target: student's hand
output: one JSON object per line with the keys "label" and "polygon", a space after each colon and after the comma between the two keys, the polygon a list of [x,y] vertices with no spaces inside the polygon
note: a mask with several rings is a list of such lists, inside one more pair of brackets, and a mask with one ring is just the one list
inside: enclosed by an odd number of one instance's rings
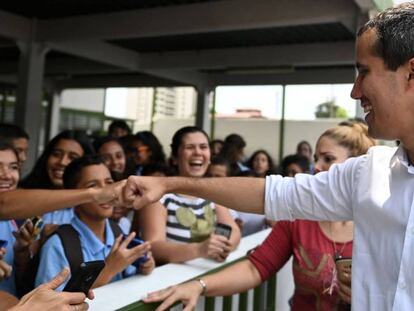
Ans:
{"label": "student's hand", "polygon": [[15,254],[23,253],[27,252],[28,254],[30,247],[35,240],[36,237],[32,234],[34,228],[32,222],[28,219],[17,231],[13,231],[12,233],[16,240],[13,247],[14,249]]}
{"label": "student's hand", "polygon": [[134,261],[140,257],[145,255],[145,253],[149,252],[151,248],[150,242],[146,242],[142,244],[129,249],[127,247],[128,245],[135,236],[135,232],[131,232],[125,240],[123,240],[123,236],[121,235],[116,239],[111,251],[105,261],[106,266],[105,266],[104,270],[111,271],[114,275],[123,271],[127,266],[131,265]]}
{"label": "student's hand", "polygon": [[338,274],[338,285],[339,289],[338,293],[341,299],[346,302],[346,303],[351,304],[351,296],[352,298],[351,291],[351,282],[352,272],[351,268],[345,268],[344,273],[340,274]]}
{"label": "student's hand", "polygon": [[144,177],[130,176],[127,180],[123,193],[123,197],[124,205],[133,207],[135,209],[139,209],[157,201],[165,194],[165,188],[163,182],[162,182],[164,178],[156,177]]}
{"label": "student's hand", "polygon": [[221,235],[211,234],[209,238],[199,244],[199,251],[200,257],[210,258],[219,262],[223,262],[227,257],[232,250],[232,246],[230,241],[225,237]]}
{"label": "student's hand", "polygon": [[102,188],[89,188],[93,193],[94,201],[100,204],[108,203],[117,206],[124,205],[122,201],[122,196],[124,187],[126,183],[126,180],[122,180],[106,186]]}
{"label": "student's hand", "polygon": [[149,274],[154,270],[155,266],[155,262],[151,252],[148,252],[146,255],[148,259],[147,260],[147,261],[140,265],[139,268],[140,273],[144,275],[148,275]]}
{"label": "student's hand", "polygon": [[177,301],[181,301],[185,306],[184,311],[194,310],[196,306],[198,299],[202,292],[202,288],[198,281],[192,281],[167,288],[159,291],[148,294],[147,298],[142,299],[146,303],[158,302],[163,301],[163,302],[155,311],[160,311],[167,310],[171,306]]}
{"label": "student's hand", "polygon": [[4,248],[0,248],[0,281],[1,281],[6,278],[7,278],[11,275],[12,271],[12,266],[8,265],[3,259],[6,253],[6,249]]}
{"label": "student's hand", "polygon": [[[88,309],[88,304],[84,302],[86,297],[84,293],[59,292],[55,291],[67,278],[69,275],[69,269],[65,268],[53,279],[49,282],[41,285],[21,298],[23,299],[13,308],[9,311],[18,311],[22,310],[35,311],[52,311],[57,310],[72,311],[70,310],[82,311]],[[88,297],[90,300],[94,298],[93,292],[89,291]]]}

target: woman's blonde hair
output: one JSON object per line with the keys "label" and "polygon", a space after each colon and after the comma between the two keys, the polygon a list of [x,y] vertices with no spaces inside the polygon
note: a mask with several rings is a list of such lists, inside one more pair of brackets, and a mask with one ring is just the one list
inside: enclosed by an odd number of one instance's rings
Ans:
{"label": "woman's blonde hair", "polygon": [[349,150],[349,156],[353,157],[365,154],[368,150],[372,146],[376,145],[376,140],[369,136],[368,135],[368,126],[360,121],[344,121],[334,127],[327,130],[321,135],[319,139],[323,137],[327,137],[332,139],[336,141],[339,145],[344,147]]}

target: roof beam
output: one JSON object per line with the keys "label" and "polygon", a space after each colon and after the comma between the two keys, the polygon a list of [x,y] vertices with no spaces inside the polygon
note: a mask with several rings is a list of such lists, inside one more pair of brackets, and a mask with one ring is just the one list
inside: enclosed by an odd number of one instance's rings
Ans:
{"label": "roof beam", "polygon": [[151,37],[185,34],[225,31],[253,29],[336,22],[341,22],[354,19],[357,7],[353,1],[345,0],[313,0],[311,6],[307,0],[281,0],[277,1],[271,0],[255,0],[253,4],[251,0],[229,0],[227,1],[207,2],[169,7],[155,8],[121,12],[45,20],[38,23],[37,40],[44,41],[56,41],[94,39],[102,40]]}
{"label": "roof beam", "polygon": [[355,70],[352,68],[344,68],[305,70],[299,70],[285,73],[265,74],[247,74],[241,75],[221,73],[208,75],[215,86],[225,85],[276,85],[299,84],[323,84],[346,83],[353,83],[355,76]]}
{"label": "roof beam", "polygon": [[295,66],[315,66],[338,65],[350,65],[354,64],[354,42],[321,43],[315,44],[300,44],[276,46],[271,46],[240,48],[217,49],[194,51],[187,51],[156,53],[141,53],[141,68],[146,70],[165,69],[180,69],[184,70],[205,69],[219,69],[235,67],[262,67]]}
{"label": "roof beam", "polygon": [[30,19],[4,11],[0,10],[0,36],[16,40],[27,41],[31,38],[32,22]]}
{"label": "roof beam", "polygon": [[57,79],[53,80],[53,84],[55,88],[60,90],[70,88],[95,88],[118,87],[157,87],[166,86],[170,87],[177,86],[182,86],[185,84],[182,84],[159,78],[152,76],[143,75],[139,74],[120,74],[118,75],[93,75],[68,78],[69,79]]}
{"label": "roof beam", "polygon": [[55,50],[95,61],[129,70],[134,71],[139,69],[140,58],[139,54],[133,51],[116,46],[108,43],[97,41],[67,41],[63,42],[48,42],[48,46]]}

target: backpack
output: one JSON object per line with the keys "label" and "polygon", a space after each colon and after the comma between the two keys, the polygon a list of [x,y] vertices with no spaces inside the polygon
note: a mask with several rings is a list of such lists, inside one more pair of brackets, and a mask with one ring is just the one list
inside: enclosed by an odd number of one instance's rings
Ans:
{"label": "backpack", "polygon": [[[81,248],[79,234],[73,227],[71,224],[64,224],[59,226],[57,230],[47,238],[47,239],[44,243],[52,236],[57,233],[62,243],[65,255],[69,263],[71,274],[74,274],[83,261],[83,256]],[[28,268],[20,279],[16,277],[16,286],[19,297],[21,297],[35,288],[35,281],[40,262],[40,248],[36,255],[31,260]],[[117,223],[109,219],[109,223],[115,238],[122,234],[122,231]]]}

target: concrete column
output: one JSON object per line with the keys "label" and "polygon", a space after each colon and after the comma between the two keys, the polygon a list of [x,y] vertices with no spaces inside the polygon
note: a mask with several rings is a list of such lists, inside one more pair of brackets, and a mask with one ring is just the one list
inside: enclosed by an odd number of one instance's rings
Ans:
{"label": "concrete column", "polygon": [[211,93],[210,89],[204,88],[198,88],[197,91],[197,107],[195,124],[202,129],[207,133],[210,133],[210,129],[211,125],[210,120],[210,114],[209,107],[211,96],[210,98],[210,93]]}
{"label": "concrete column", "polygon": [[33,165],[38,154],[40,130],[42,127],[42,116],[43,80],[45,57],[47,50],[46,45],[33,41],[28,42],[18,42],[21,54],[20,53],[19,73],[17,93],[17,100],[15,110],[15,123],[23,128],[29,133],[30,137],[29,151],[27,163],[27,168]]}
{"label": "concrete column", "polygon": [[51,105],[52,105],[50,111],[50,125],[49,140],[51,139],[59,133],[60,112],[61,98],[61,92],[54,92],[53,97],[53,99]]}

